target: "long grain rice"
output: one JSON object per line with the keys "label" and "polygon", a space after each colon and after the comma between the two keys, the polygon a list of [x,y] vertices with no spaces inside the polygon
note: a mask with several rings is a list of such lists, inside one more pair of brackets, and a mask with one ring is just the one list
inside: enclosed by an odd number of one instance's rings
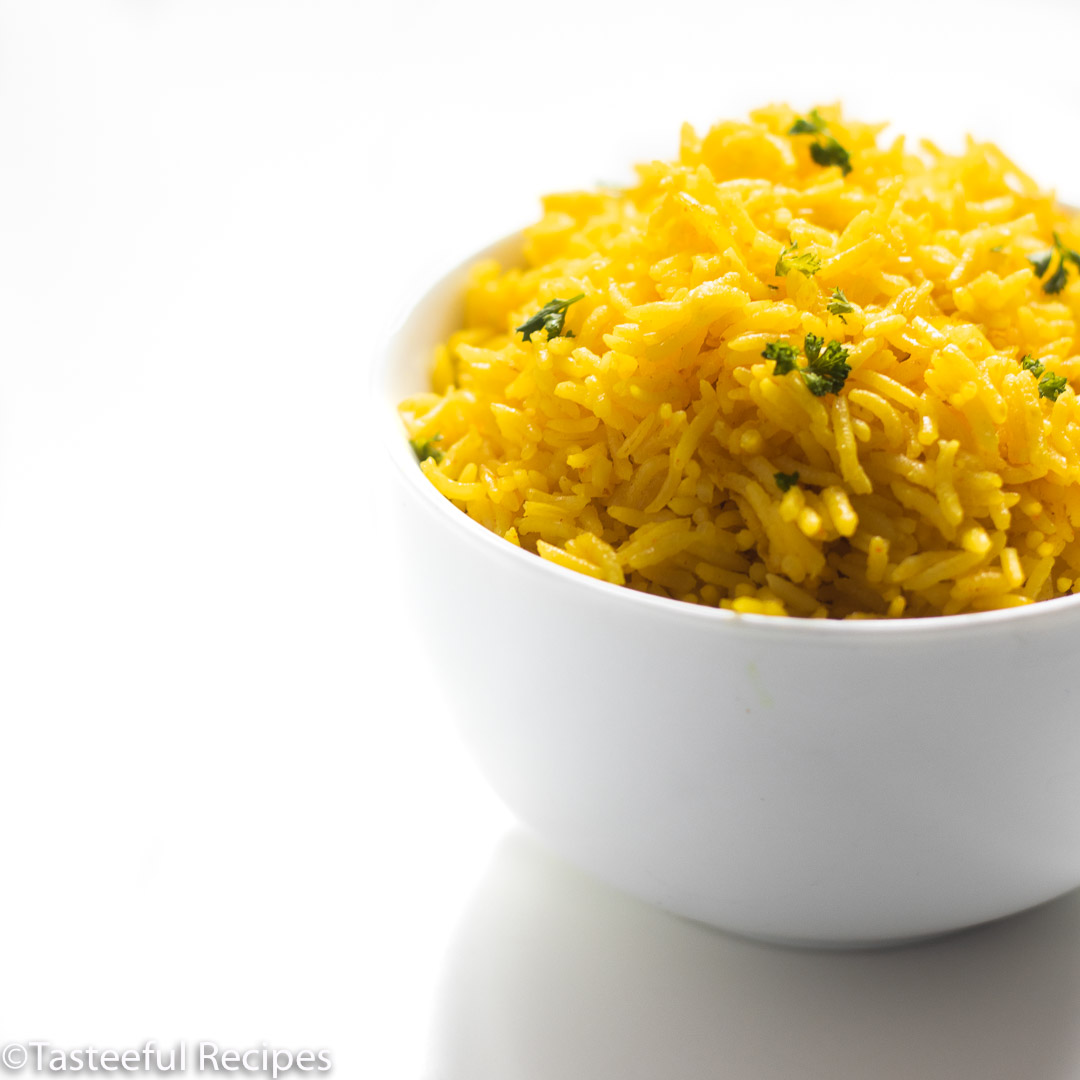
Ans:
{"label": "long grain rice", "polygon": [[[837,107],[816,114],[828,135],[790,134],[798,114],[774,105],[700,135],[684,126],[678,160],[639,165],[634,187],[550,195],[540,221],[524,231],[524,266],[476,265],[465,295],[465,324],[436,353],[431,389],[400,404],[427,479],[472,519],[540,557],[603,581],[686,601],[754,613],[823,617],[924,616],[1030,604],[1080,589],[1080,405],[1072,385],[1079,378],[1080,264],[1060,255],[1080,248],[1080,222],[992,145],[969,140],[961,154],[949,154],[925,142],[915,154],[900,137],[878,145],[883,127],[845,119]],[[764,349],[780,341],[800,351],[808,333],[846,346],[851,370],[839,391],[815,396],[797,372],[779,375]],[[559,337],[514,331],[550,301],[578,295]],[[850,152],[850,172],[816,161],[811,148],[831,137]],[[808,259],[805,271],[776,272],[785,251]],[[1039,390],[1048,373],[1067,380],[1056,400]],[[852,309],[834,313],[837,289]],[[1056,252],[1040,276],[1038,262],[1048,249]]]}

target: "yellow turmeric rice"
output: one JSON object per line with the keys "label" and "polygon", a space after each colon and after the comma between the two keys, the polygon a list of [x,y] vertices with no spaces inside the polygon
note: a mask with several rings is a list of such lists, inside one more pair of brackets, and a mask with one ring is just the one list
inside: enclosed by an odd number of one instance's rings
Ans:
{"label": "yellow turmeric rice", "polygon": [[1080,591],[1080,352],[1080,216],[1063,208],[992,144],[971,141],[955,156],[923,141],[916,152],[901,138],[879,143],[885,126],[849,121],[837,107],[801,113],[773,105],[699,135],[684,126],[677,160],[640,165],[635,186],[551,195],[539,222],[524,231],[522,265],[475,265],[466,291],[464,326],[436,351],[431,388],[399,406],[422,471],[439,492],[481,525],[546,560],[608,582],[675,599],[743,612],[833,618],[930,616],[1017,606]]}

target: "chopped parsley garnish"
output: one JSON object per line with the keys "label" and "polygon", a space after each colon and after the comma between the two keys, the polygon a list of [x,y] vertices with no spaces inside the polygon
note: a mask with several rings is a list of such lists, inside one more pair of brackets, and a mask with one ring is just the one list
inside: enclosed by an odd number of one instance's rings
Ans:
{"label": "chopped parsley garnish", "polygon": [[777,471],[774,475],[774,479],[781,492],[785,493],[798,484],[800,473],[796,471],[790,474]]}
{"label": "chopped parsley garnish", "polygon": [[805,336],[803,351],[808,361],[812,364],[818,361],[824,343],[824,339],[816,335],[810,333]]}
{"label": "chopped parsley garnish", "polygon": [[827,307],[827,311],[832,314],[839,316],[842,321],[846,323],[844,316],[854,310],[853,306],[848,300],[841,289],[838,286],[834,291]]}
{"label": "chopped parsley garnish", "polygon": [[1038,380],[1038,391],[1039,397],[1048,399],[1052,402],[1056,402],[1058,398],[1068,385],[1067,379],[1052,372],[1045,372],[1045,366],[1042,361],[1034,359],[1031,355],[1025,355],[1020,362],[1022,369],[1031,373]]}
{"label": "chopped parsley garnish", "polygon": [[790,344],[783,342],[773,342],[768,344],[762,354],[763,358],[775,360],[774,375],[784,375],[797,368],[796,360],[797,352]]}
{"label": "chopped parsley garnish", "polygon": [[815,396],[823,396],[829,393],[837,394],[841,390],[851,369],[846,362],[848,349],[835,340],[831,340],[822,355],[811,359],[808,352],[809,365],[803,371],[803,376],[807,386]]}
{"label": "chopped parsley garnish", "polygon": [[844,176],[852,171],[849,152],[835,137],[828,133],[827,124],[816,108],[809,113],[809,120],[799,117],[789,130],[788,135],[817,135],[821,137],[810,146],[810,155],[815,163],[822,167],[839,166]]}
{"label": "chopped parsley garnish", "polygon": [[810,154],[815,163],[822,167],[839,166],[844,176],[852,171],[849,153],[833,136],[827,136],[825,141],[811,144]]}
{"label": "chopped parsley garnish", "polygon": [[1067,378],[1047,372],[1040,380],[1038,386],[1039,396],[1055,402],[1068,385]]}
{"label": "chopped parsley garnish", "polygon": [[1053,295],[1061,292],[1067,283],[1067,271],[1065,262],[1061,261],[1054,273],[1043,283],[1043,292]]}
{"label": "chopped parsley garnish", "polygon": [[1043,279],[1056,259],[1057,265],[1053,273],[1042,282],[1043,293],[1053,295],[1061,292],[1067,283],[1068,275],[1067,267],[1070,262],[1080,271],[1080,253],[1065,246],[1058,233],[1053,233],[1054,244],[1052,248],[1028,257],[1038,278]]}
{"label": "chopped parsley garnish", "polygon": [[809,112],[809,120],[799,117],[788,132],[789,135],[808,134],[818,134],[825,131],[827,125],[816,108]]}
{"label": "chopped parsley garnish", "polygon": [[1037,277],[1042,278],[1046,273],[1054,257],[1055,253],[1055,249],[1049,249],[1033,256],[1029,256],[1028,260],[1032,265],[1035,271]]}
{"label": "chopped parsley garnish", "polygon": [[793,242],[792,244],[783,248],[775,266],[775,275],[780,276],[785,276],[793,269],[797,270],[805,276],[810,277],[817,273],[821,267],[821,259],[812,252],[797,254],[798,242]]}
{"label": "chopped parsley garnish", "polygon": [[442,439],[441,434],[437,433],[425,440],[418,439],[410,440],[410,445],[420,463],[431,457],[438,465],[443,459],[443,453],[433,445]]}
{"label": "chopped parsley garnish", "polygon": [[801,367],[796,364],[796,351],[791,345],[780,342],[770,343],[762,353],[763,358],[776,360],[773,375],[784,375],[794,370],[801,374],[807,387],[814,396],[839,393],[852,369],[847,363],[848,348],[835,340],[831,340],[825,346],[824,339],[812,334],[807,334],[804,339],[803,352],[807,360],[806,366]]}
{"label": "chopped parsley garnish", "polygon": [[522,325],[516,328],[516,332],[522,332],[525,341],[530,341],[533,334],[543,329],[547,331],[547,337],[549,341],[563,335],[563,330],[566,312],[569,306],[583,299],[585,294],[581,293],[571,299],[563,300],[556,298],[551,300],[533,316]]}

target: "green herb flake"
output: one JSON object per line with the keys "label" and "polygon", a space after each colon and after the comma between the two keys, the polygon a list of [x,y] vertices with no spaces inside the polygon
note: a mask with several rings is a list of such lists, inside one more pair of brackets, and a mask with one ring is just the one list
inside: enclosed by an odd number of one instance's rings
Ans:
{"label": "green herb flake", "polygon": [[1037,378],[1043,374],[1044,370],[1044,366],[1042,362],[1033,358],[1027,354],[1021,361],[1021,366],[1023,370],[1029,371]]}
{"label": "green herb flake", "polygon": [[849,152],[833,136],[826,136],[824,141],[811,144],[810,149],[810,154],[815,163],[822,167],[838,166],[841,170],[842,174],[846,176],[852,171]]}
{"label": "green herb flake", "polygon": [[840,392],[851,370],[847,363],[848,349],[836,340],[831,340],[821,355],[811,359],[808,352],[809,363],[802,373],[808,389],[816,396],[823,396],[829,393],[835,394]]}
{"label": "green herb flake", "polygon": [[1039,396],[1055,402],[1068,385],[1067,378],[1047,372],[1040,380],[1038,386]]}
{"label": "green herb flake", "polygon": [[804,339],[803,352],[810,364],[815,363],[819,358],[821,351],[825,344],[824,339],[809,332]]}
{"label": "green herb flake", "polygon": [[563,335],[566,310],[573,304],[583,299],[585,294],[581,293],[570,299],[565,300],[554,298],[521,326],[517,327],[515,332],[522,332],[525,341],[530,341],[533,334],[543,330],[547,330],[547,337],[548,341]]}
{"label": "green herb flake", "polygon": [[850,153],[835,137],[828,133],[827,125],[816,108],[809,113],[809,120],[799,116],[788,132],[789,136],[806,135],[818,135],[822,137],[810,145],[810,154],[813,161],[821,167],[838,166],[845,176],[851,172]]}
{"label": "green herb flake", "polygon": [[821,260],[814,252],[797,253],[798,243],[794,241],[792,244],[783,248],[775,266],[775,274],[780,277],[785,276],[793,269],[810,278],[821,269]]}
{"label": "green herb flake", "polygon": [[797,354],[795,349],[790,344],[782,342],[773,342],[768,344],[761,355],[765,358],[776,361],[773,374],[782,376],[797,368],[796,360]]}
{"label": "green herb flake", "polygon": [[1032,256],[1027,257],[1034,269],[1037,277],[1042,278],[1048,270],[1054,256],[1054,250],[1050,249]]}
{"label": "green herb flake", "polygon": [[442,440],[441,434],[437,433],[425,440],[418,439],[410,440],[410,444],[419,462],[432,458],[437,465],[442,462],[444,455],[434,444]]}
{"label": "green herb flake", "polygon": [[801,368],[796,362],[797,352],[791,345],[781,342],[770,343],[762,353],[763,357],[776,361],[773,374],[779,376],[798,370],[811,393],[817,396],[840,392],[851,370],[847,362],[849,348],[832,339],[823,349],[824,339],[809,333],[804,339],[803,351],[808,364]]}
{"label": "green herb flake", "polygon": [[[1080,253],[1073,249],[1066,247],[1059,234],[1054,231],[1053,236],[1054,244],[1052,248],[1028,257],[1037,277],[1043,280],[1042,287],[1045,294],[1055,295],[1063,291],[1068,281],[1068,264],[1071,263],[1080,272]],[[1052,274],[1046,276],[1056,259],[1057,265]]]}
{"label": "green herb flake", "polygon": [[845,315],[854,312],[854,307],[850,302],[839,287],[835,288],[830,301],[827,307],[827,311],[832,314],[839,316],[842,322],[846,322]]}
{"label": "green herb flake", "polygon": [[788,132],[789,135],[810,134],[817,134],[823,132],[826,128],[826,123],[816,108],[813,108],[808,115],[809,119],[798,117]]}
{"label": "green herb flake", "polygon": [[798,484],[800,475],[798,471],[788,474],[781,472],[774,473],[774,479],[781,492],[785,493]]}
{"label": "green herb flake", "polygon": [[1063,291],[1067,282],[1067,273],[1066,264],[1063,258],[1053,274],[1043,282],[1043,292],[1052,296]]}

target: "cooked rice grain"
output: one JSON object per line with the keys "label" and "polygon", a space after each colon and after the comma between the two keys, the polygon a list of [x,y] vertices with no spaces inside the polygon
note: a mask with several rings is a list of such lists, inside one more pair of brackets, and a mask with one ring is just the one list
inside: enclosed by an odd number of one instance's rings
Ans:
{"label": "cooked rice grain", "polygon": [[[1047,290],[1064,251],[1080,249],[1080,217],[1065,210],[993,145],[973,142],[955,156],[924,142],[916,155],[901,137],[879,147],[882,127],[844,119],[838,108],[819,110],[829,133],[852,154],[850,174],[812,159],[813,136],[789,134],[798,114],[778,105],[699,134],[684,126],[678,160],[640,165],[635,187],[550,195],[540,221],[524,231],[524,267],[474,266],[465,297],[465,324],[436,353],[431,389],[400,404],[412,440],[440,439],[421,469],[438,490],[480,524],[543,558],[601,580],[676,599],[746,612],[817,617],[910,617],[1023,605],[1075,591],[1080,585],[1080,408],[1073,385],[1079,377],[1080,266],[1064,259],[1064,288]],[[771,342],[788,342],[799,352],[808,333],[847,346],[851,371],[839,392],[815,397],[797,372],[779,376],[762,353]],[[566,310],[563,337],[514,332],[551,300],[585,294]],[[1033,365],[1069,381],[1056,400],[1042,392]],[[785,249],[808,269],[776,273]],[[1056,246],[1061,245],[1040,277],[1032,260]],[[779,473],[800,476],[785,492],[776,481]]]}

